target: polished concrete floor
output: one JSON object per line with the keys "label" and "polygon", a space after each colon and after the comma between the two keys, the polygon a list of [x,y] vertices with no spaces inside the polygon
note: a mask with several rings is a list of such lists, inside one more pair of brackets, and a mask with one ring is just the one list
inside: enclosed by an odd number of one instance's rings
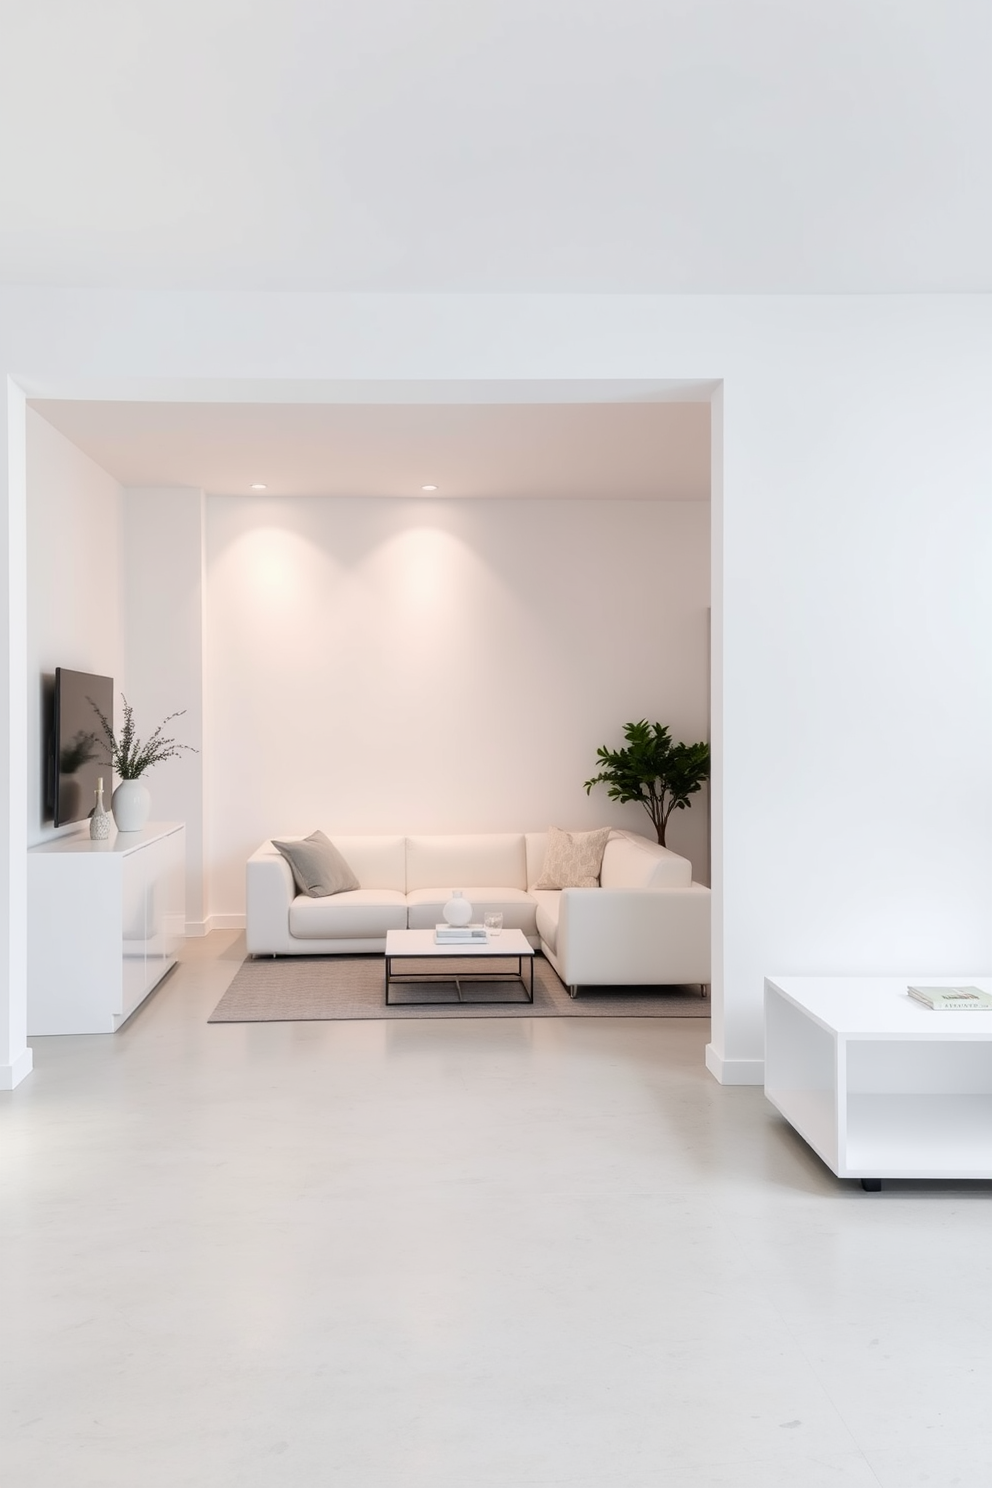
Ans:
{"label": "polished concrete floor", "polygon": [[753,1089],[719,1088],[703,1070],[704,1021],[631,1019],[207,1026],[205,1019],[241,959],[236,937],[218,933],[190,945],[183,963],[118,1036],[34,1040],[36,1073],[0,1102],[0,1480],[12,1488],[584,1488],[911,1488],[988,1488],[992,1474],[988,1397],[992,1382],[992,1189],[986,1185],[892,1184],[879,1196],[834,1180]]}

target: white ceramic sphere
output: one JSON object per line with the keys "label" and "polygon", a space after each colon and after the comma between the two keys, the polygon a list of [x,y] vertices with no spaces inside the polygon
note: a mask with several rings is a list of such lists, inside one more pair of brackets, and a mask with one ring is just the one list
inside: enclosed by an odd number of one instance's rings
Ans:
{"label": "white ceramic sphere", "polygon": [[468,924],[472,917],[472,905],[463,895],[461,890],[454,889],[451,897],[445,904],[442,911],[445,921],[451,926],[463,926]]}

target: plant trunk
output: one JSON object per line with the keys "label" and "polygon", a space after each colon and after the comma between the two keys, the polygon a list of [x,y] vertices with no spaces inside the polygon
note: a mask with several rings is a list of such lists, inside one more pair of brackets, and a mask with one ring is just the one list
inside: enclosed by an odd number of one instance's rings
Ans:
{"label": "plant trunk", "polygon": [[652,805],[644,801],[645,808],[655,829],[658,843],[665,847],[665,832],[667,821],[660,807],[652,810]]}

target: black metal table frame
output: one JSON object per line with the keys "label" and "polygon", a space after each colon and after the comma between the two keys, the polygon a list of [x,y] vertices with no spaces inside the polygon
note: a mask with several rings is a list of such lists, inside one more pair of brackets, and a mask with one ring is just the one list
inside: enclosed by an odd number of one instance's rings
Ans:
{"label": "black metal table frame", "polygon": [[[510,953],[495,955],[485,959],[503,959],[518,962],[516,971],[497,971],[450,974],[446,976],[436,971],[393,974],[393,961],[426,960],[444,961],[450,958],[442,955],[406,953],[385,956],[385,1005],[413,1007],[527,1005],[534,1003],[534,953]],[[390,988],[393,983],[407,984],[436,983],[454,983],[458,1000],[422,1000],[399,1003],[390,1000]],[[508,980],[518,980],[526,995],[522,998],[492,998],[481,1001],[466,1002],[462,995],[462,983],[479,985]],[[529,979],[523,977],[523,964],[529,962]]]}

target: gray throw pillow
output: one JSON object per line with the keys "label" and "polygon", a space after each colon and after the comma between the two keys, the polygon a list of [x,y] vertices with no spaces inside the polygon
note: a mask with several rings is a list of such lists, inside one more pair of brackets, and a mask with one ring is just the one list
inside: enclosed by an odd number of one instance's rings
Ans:
{"label": "gray throw pillow", "polygon": [[583,832],[571,833],[553,826],[549,828],[547,847],[540,879],[533,887],[538,890],[562,889],[568,887],[597,887],[605,848],[612,829],[606,828]]}
{"label": "gray throw pillow", "polygon": [[321,830],[317,830],[304,840],[273,841],[273,846],[288,860],[299,892],[311,897],[324,897],[360,887],[359,881],[340,852]]}

